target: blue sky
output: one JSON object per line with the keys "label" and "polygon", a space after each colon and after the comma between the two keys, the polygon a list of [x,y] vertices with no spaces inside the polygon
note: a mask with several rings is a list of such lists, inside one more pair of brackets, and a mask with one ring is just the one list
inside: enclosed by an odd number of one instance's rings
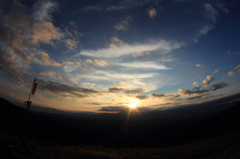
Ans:
{"label": "blue sky", "polygon": [[34,77],[39,79],[39,84],[36,94],[32,99],[35,105],[69,111],[84,111],[101,112],[106,109],[110,112],[115,112],[130,106],[144,107],[148,110],[154,110],[162,107],[169,108],[181,105],[196,104],[239,93],[240,80],[240,49],[239,45],[240,39],[239,29],[240,25],[239,12],[240,3],[236,1],[211,1],[205,0],[201,1],[187,0],[116,0],[69,1],[63,0],[55,1],[45,0],[37,1],[16,0],[1,2],[0,31],[0,84],[1,88],[0,93],[1,97],[20,103],[27,100]]}

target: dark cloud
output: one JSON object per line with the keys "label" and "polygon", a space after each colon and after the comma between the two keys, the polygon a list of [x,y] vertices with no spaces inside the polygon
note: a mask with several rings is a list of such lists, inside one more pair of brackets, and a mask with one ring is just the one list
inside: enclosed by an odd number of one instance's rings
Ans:
{"label": "dark cloud", "polygon": [[156,97],[160,97],[158,98],[162,97],[166,97],[165,96],[164,94],[152,93],[151,92],[151,96]]}
{"label": "dark cloud", "polygon": [[209,92],[209,90],[205,89],[201,90],[197,88],[192,89],[194,90],[179,89],[179,94],[181,94],[183,96],[190,96],[194,95],[195,96],[199,96]]}
{"label": "dark cloud", "polygon": [[118,87],[110,87],[109,90],[109,92],[121,92],[125,90],[124,88]]}
{"label": "dark cloud", "polygon": [[193,97],[185,98],[184,101],[190,101],[195,100],[199,100],[203,97],[201,96],[195,96]]}
{"label": "dark cloud", "polygon": [[91,102],[93,103],[89,103],[87,104],[94,105],[102,105],[100,103],[96,102]]}
{"label": "dark cloud", "polygon": [[109,90],[109,92],[121,93],[132,94],[138,94],[143,93],[143,90],[141,88],[130,90],[124,89],[126,88],[118,87],[110,87]]}
{"label": "dark cloud", "polygon": [[222,83],[215,83],[211,85],[210,90],[213,91],[223,88],[227,86],[228,86],[228,84],[224,82],[220,82]]}
{"label": "dark cloud", "polygon": [[121,111],[126,108],[123,106],[106,106],[108,107],[103,107],[98,111]]}
{"label": "dark cloud", "polygon": [[139,95],[135,97],[138,99],[143,100],[148,98],[148,96]]}
{"label": "dark cloud", "polygon": [[69,93],[76,96],[81,97],[86,97],[92,94],[100,93],[99,91],[92,89],[76,87],[73,87],[63,83],[48,81],[42,80],[44,79],[39,79],[39,87],[41,90],[45,90],[49,91],[53,93]]}
{"label": "dark cloud", "polygon": [[140,88],[133,90],[126,90],[125,93],[128,94],[138,94],[143,93],[143,90]]}

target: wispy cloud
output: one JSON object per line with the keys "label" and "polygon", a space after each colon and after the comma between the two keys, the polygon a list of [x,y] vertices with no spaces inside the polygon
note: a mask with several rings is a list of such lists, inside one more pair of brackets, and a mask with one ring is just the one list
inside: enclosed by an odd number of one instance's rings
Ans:
{"label": "wispy cloud", "polygon": [[235,72],[239,72],[240,70],[240,65],[239,65],[237,66],[236,66],[234,70]]}
{"label": "wispy cloud", "polygon": [[56,66],[56,67],[61,66],[63,66],[61,64],[57,62],[53,59],[51,59],[49,55],[47,53],[43,52],[41,53],[42,63],[43,65]]}
{"label": "wispy cloud", "polygon": [[76,49],[78,44],[79,44],[79,41],[78,41],[71,39],[67,39],[65,40],[66,46],[66,47],[70,49],[71,50],[72,50]]}
{"label": "wispy cloud", "polygon": [[132,21],[132,17],[130,16],[128,16],[128,17],[123,20],[122,20],[113,27],[118,30],[122,30],[127,31],[127,30],[129,26],[129,22]]}
{"label": "wispy cloud", "polygon": [[140,62],[124,63],[116,63],[116,65],[124,66],[125,67],[133,68],[148,69],[160,69],[158,70],[167,69],[172,69],[170,68],[169,68],[161,64],[159,64],[156,62],[150,61],[146,61],[148,62]]}
{"label": "wispy cloud", "polygon": [[55,76],[56,74],[56,72],[50,71],[43,71],[45,72],[40,72],[39,75],[48,76]]}
{"label": "wispy cloud", "polygon": [[77,85],[78,84],[74,79],[70,79],[72,83]]}
{"label": "wispy cloud", "polygon": [[107,57],[111,58],[118,57],[126,55],[134,54],[134,53],[139,51],[140,49],[143,53],[144,52],[158,51],[160,55],[161,54],[165,54],[173,50],[173,49],[177,49],[185,45],[183,44],[185,43],[171,42],[163,40],[160,40],[160,41],[152,43],[144,44],[126,45],[128,44],[121,45],[119,46],[115,44],[114,45],[110,45],[110,48],[101,49],[95,50],[83,50],[80,52],[80,56],[81,55],[96,57]]}
{"label": "wispy cloud", "polygon": [[215,69],[213,73],[214,74],[220,71],[216,69]]}
{"label": "wispy cloud", "polygon": [[[143,79],[152,78],[155,76],[159,75],[155,73],[121,73],[114,71],[108,71],[96,70],[94,71],[89,72],[86,74],[76,75],[76,78],[79,79],[86,79],[95,81],[104,80],[133,80],[132,83],[132,84],[140,86],[144,86],[148,84],[145,83],[140,81],[137,81]],[[156,86],[154,84],[150,83],[149,84],[149,89],[155,89]],[[128,84],[129,89],[130,88],[130,84]],[[139,79],[138,80],[134,80],[137,79]]]}
{"label": "wispy cloud", "polygon": [[218,13],[213,7],[211,4],[206,3],[204,6],[205,10],[205,16],[212,21],[215,22],[217,21],[216,15],[218,15]]}
{"label": "wispy cloud", "polygon": [[58,7],[57,3],[56,3],[49,1],[38,1],[34,6],[34,10],[33,15],[34,19],[40,21],[47,20],[51,20],[52,18],[51,13],[55,11]]}
{"label": "wispy cloud", "polygon": [[104,66],[108,65],[108,63],[102,60],[94,59],[95,64],[99,66],[106,67]]}

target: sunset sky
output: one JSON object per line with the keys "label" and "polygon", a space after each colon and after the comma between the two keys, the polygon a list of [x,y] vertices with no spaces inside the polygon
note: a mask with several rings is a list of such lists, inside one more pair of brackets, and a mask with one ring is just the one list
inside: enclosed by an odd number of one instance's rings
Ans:
{"label": "sunset sky", "polygon": [[57,0],[53,1],[49,0],[30,1],[26,0],[6,0],[0,3],[0,96],[13,102],[22,103],[27,100],[32,86],[33,79],[38,77],[39,83],[36,93],[31,99],[35,105],[69,111],[96,112],[117,112],[127,107],[136,107],[146,110],[164,109],[177,106],[200,103],[235,94],[240,92],[240,2],[236,0],[132,0]]}

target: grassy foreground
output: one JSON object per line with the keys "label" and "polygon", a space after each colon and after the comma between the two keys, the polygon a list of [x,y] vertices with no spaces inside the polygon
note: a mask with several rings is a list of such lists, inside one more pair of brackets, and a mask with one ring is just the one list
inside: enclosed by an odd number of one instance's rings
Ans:
{"label": "grassy foreground", "polygon": [[215,158],[219,159],[230,158],[236,159],[240,158],[240,131],[237,131],[230,134],[223,136],[215,138],[197,141],[197,142],[181,145],[163,148],[111,148],[99,146],[63,146],[59,145],[51,146],[39,146],[37,141],[27,141],[30,148],[29,150],[23,149],[22,150],[15,148],[9,148],[7,144],[5,144],[12,138],[3,134],[1,136],[1,147],[0,151],[1,155],[5,158],[13,158],[24,159],[28,158],[51,159],[62,159],[77,158],[81,159],[86,158],[86,159],[93,158],[102,159],[106,158],[127,159],[136,159],[134,158],[142,159],[157,158],[172,159],[176,159],[185,158],[183,159],[192,158]]}

